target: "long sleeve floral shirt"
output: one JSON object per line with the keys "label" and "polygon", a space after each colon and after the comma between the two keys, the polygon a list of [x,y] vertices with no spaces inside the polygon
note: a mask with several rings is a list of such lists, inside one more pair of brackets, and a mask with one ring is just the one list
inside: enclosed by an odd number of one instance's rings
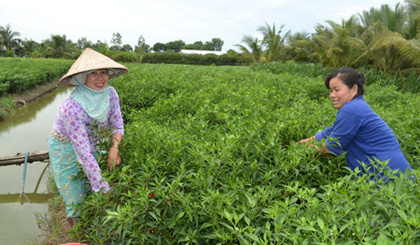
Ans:
{"label": "long sleeve floral shirt", "polygon": [[83,109],[80,104],[70,97],[65,100],[60,106],[57,115],[55,119],[54,128],[58,133],[68,138],[73,146],[77,158],[90,182],[93,191],[98,192],[103,188],[103,192],[108,192],[110,188],[109,184],[104,180],[97,162],[93,154],[98,149],[96,149],[99,139],[98,130],[93,129],[93,125],[96,124],[98,128],[107,128],[112,129],[112,133],[118,133],[124,136],[124,127],[120,107],[118,95],[114,88],[110,86],[110,108],[107,122],[99,123],[89,116]]}

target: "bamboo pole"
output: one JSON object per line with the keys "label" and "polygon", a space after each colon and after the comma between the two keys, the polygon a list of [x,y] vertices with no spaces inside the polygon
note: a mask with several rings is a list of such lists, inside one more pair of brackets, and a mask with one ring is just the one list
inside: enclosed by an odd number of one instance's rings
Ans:
{"label": "bamboo pole", "polygon": [[[8,156],[0,157],[0,166],[15,165],[19,165],[24,163],[25,161],[25,153],[19,153],[13,156]],[[48,150],[38,150],[29,153],[27,161],[29,163],[43,161],[49,159],[49,155]]]}

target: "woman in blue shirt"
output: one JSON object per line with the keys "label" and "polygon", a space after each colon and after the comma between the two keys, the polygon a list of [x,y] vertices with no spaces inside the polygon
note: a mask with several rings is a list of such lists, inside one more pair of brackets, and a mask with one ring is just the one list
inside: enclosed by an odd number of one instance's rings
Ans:
{"label": "woman in blue shirt", "polygon": [[388,162],[387,166],[392,170],[398,170],[403,172],[407,169],[411,171],[412,169],[401,150],[399,143],[389,126],[375,113],[365,101],[363,96],[364,92],[364,75],[351,68],[343,67],[330,73],[325,80],[325,86],[329,89],[334,108],[339,109],[335,121],[333,125],[309,138],[299,141],[302,143],[310,141],[314,139],[318,141],[325,139],[325,146],[316,150],[325,154],[341,155],[343,151],[347,151],[346,159],[348,167],[354,171],[357,167],[363,171],[362,162],[366,165],[369,172],[376,172],[376,160],[383,162]]}

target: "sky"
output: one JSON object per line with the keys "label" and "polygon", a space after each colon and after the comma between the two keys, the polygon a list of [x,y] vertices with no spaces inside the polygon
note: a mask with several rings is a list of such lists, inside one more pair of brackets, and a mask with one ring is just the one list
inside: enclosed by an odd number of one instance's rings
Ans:
{"label": "sky", "polygon": [[110,44],[114,33],[120,33],[123,44],[129,44],[134,48],[137,44],[139,37],[143,36],[147,44],[151,46],[158,42],[167,43],[171,41],[182,40],[187,44],[191,44],[197,41],[207,42],[214,38],[219,38],[224,41],[222,52],[230,49],[239,50],[234,44],[240,44],[244,35],[261,36],[258,28],[267,24],[271,27],[275,25],[277,29],[284,25],[282,34],[290,30],[292,34],[298,32],[313,33],[317,24],[328,25],[325,21],[330,20],[338,23],[373,7],[378,9],[382,4],[387,4],[394,9],[397,3],[404,4],[404,1],[392,0],[244,0],[102,0],[73,0],[69,1],[45,0],[22,0],[16,1],[0,0],[0,25],[5,26],[10,23],[12,30],[21,33],[21,38],[39,42],[51,38],[51,35],[65,35],[69,39],[74,42],[83,37],[95,44],[98,40]]}

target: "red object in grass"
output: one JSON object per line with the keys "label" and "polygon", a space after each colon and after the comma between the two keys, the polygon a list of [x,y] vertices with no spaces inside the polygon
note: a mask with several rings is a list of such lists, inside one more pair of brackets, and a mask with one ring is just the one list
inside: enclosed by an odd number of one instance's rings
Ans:
{"label": "red object in grass", "polygon": [[150,193],[149,197],[152,197],[154,194],[154,190]]}

